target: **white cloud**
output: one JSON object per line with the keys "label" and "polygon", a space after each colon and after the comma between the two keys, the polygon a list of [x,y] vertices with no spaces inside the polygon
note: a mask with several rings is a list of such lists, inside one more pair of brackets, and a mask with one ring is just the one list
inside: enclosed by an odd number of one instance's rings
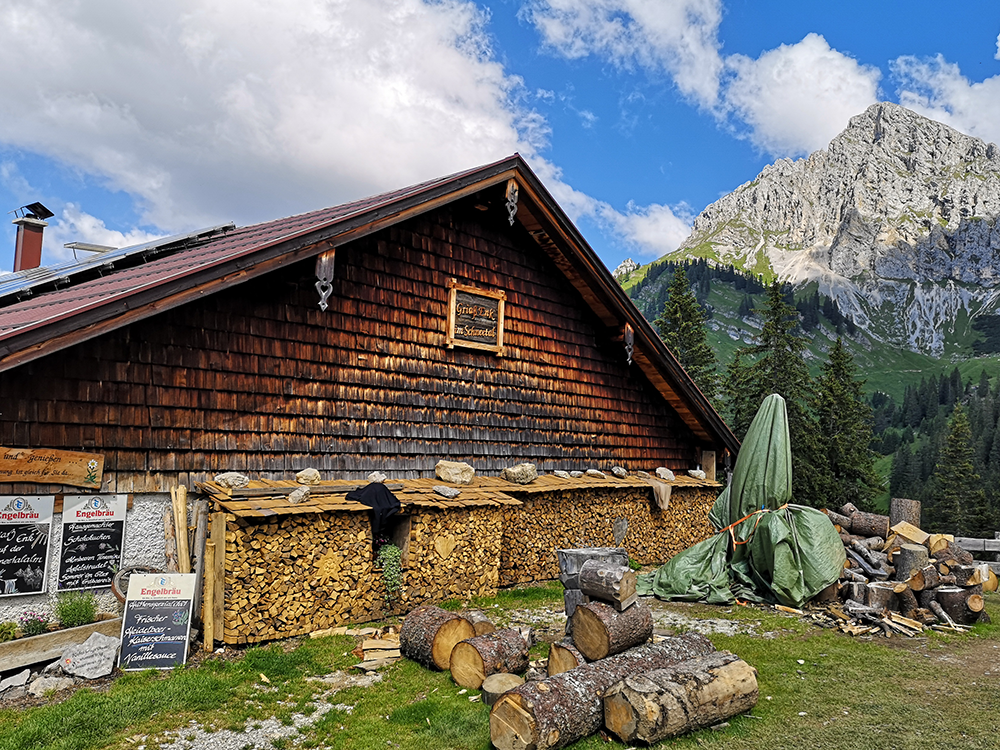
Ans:
{"label": "white cloud", "polygon": [[899,97],[900,104],[921,114],[949,125],[963,132],[991,142],[1000,143],[1000,76],[995,76],[978,83],[972,83],[962,75],[958,65],[948,62],[941,56],[928,59],[920,59],[910,56],[899,57],[892,65],[893,74],[900,80]]}
{"label": "white cloud", "polygon": [[[144,243],[159,238],[162,234],[152,234],[139,230],[132,230],[126,233],[107,228],[104,221],[83,211],[76,204],[66,203],[54,223],[50,219],[50,226],[46,231],[46,264],[68,260],[73,257],[73,250],[63,247],[64,243],[83,242],[114,247],[125,247]],[[88,257],[86,250],[78,257]]]}
{"label": "white cloud", "polygon": [[143,223],[174,232],[231,220],[243,223],[328,205],[431,178],[520,151],[530,157],[547,137],[545,120],[526,108],[522,83],[492,57],[484,12],[467,0],[370,0],[366,2],[300,0],[278,3],[261,0],[178,0],[168,3],[134,3],[127,0],[91,0],[75,3],[41,0],[0,5],[0,76],[5,82],[6,107],[0,117],[0,144],[41,154],[103,179],[108,189],[125,191],[137,200]]}
{"label": "white cloud", "polygon": [[536,26],[545,44],[560,54],[572,59],[592,55],[608,59],[622,67],[640,66],[655,73],[667,72],[683,94],[702,106],[713,107],[717,103],[719,78],[723,65],[719,52],[718,29],[722,13],[720,0],[528,0],[521,14]]}
{"label": "white cloud", "polygon": [[1000,60],[1000,34],[998,34],[997,41],[997,51],[995,54],[995,59],[996,59]]}
{"label": "white cloud", "polygon": [[880,73],[877,68],[862,65],[852,58],[830,47],[822,36],[810,33],[795,45],[783,45],[764,53],[756,60],[738,54],[727,58],[727,66],[733,77],[727,82],[725,97],[727,104],[750,128],[749,138],[759,148],[776,157],[803,155],[824,147],[848,124],[849,119],[877,101]]}

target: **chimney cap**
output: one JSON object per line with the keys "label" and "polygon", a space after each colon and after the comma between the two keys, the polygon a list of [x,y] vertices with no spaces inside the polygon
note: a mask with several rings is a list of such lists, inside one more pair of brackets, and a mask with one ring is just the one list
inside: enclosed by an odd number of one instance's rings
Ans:
{"label": "chimney cap", "polygon": [[51,211],[40,202],[34,202],[21,207],[12,212],[16,214],[19,218],[26,218],[35,219],[43,221],[54,216],[54,213]]}

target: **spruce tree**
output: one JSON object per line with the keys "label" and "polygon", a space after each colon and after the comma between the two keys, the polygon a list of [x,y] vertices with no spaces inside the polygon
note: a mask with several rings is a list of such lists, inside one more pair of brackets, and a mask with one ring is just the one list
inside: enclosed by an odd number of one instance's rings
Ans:
{"label": "spruce tree", "polygon": [[786,402],[793,464],[793,492],[796,502],[807,504],[822,503],[822,488],[828,478],[824,475],[818,453],[816,424],[807,410],[812,396],[811,380],[803,355],[806,343],[795,332],[798,322],[797,311],[785,302],[785,290],[780,283],[774,282],[767,289],[764,306],[759,312],[763,325],[754,345],[740,349],[728,372],[725,386],[730,415],[730,424],[738,437],[742,439],[764,398],[772,393],[780,394]]}
{"label": "spruce tree", "polygon": [[972,435],[966,411],[959,403],[954,409],[946,436],[929,483],[927,502],[929,506],[928,519],[930,528],[944,533],[953,533],[960,536],[980,536],[989,530],[992,522],[980,475],[976,472],[973,460]]}
{"label": "spruce tree", "polygon": [[839,507],[848,501],[865,510],[873,510],[873,500],[881,485],[874,468],[875,455],[870,446],[872,439],[872,409],[864,399],[862,391],[863,381],[859,380],[853,359],[839,337],[829,352],[829,358],[816,385],[813,407],[818,429],[817,438],[822,470],[829,478],[829,483],[822,487],[825,497],[820,498],[825,506]]}
{"label": "spruce tree", "polygon": [[660,316],[654,321],[662,339],[705,395],[715,404],[719,388],[719,380],[715,355],[708,343],[705,327],[706,314],[692,292],[684,266],[678,266],[668,288],[668,295]]}

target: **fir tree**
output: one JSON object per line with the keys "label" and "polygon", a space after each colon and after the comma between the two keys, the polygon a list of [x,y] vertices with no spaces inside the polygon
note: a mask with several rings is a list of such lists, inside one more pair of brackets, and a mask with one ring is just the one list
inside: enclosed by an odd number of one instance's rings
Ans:
{"label": "fir tree", "polygon": [[850,502],[865,510],[874,510],[872,503],[881,483],[874,470],[875,455],[870,446],[872,439],[872,408],[865,402],[862,391],[863,381],[858,380],[856,365],[839,337],[829,352],[829,358],[816,385],[813,408],[818,428],[817,437],[822,473],[828,475],[829,483],[822,487],[825,497],[816,498],[828,507],[837,507]]}
{"label": "fir tree", "polygon": [[959,403],[953,411],[948,430],[931,478],[925,503],[929,504],[928,515],[929,528],[945,533],[953,533],[960,536],[979,536],[990,530],[991,518],[980,475],[976,472],[973,460],[972,435],[966,409]]}
{"label": "fir tree", "polygon": [[816,426],[807,409],[812,393],[810,376],[803,357],[805,342],[794,332],[798,324],[796,311],[785,300],[785,288],[775,281],[768,289],[761,314],[763,325],[754,345],[739,350],[727,373],[726,390],[730,411],[730,423],[738,437],[742,439],[764,398],[772,393],[780,394],[786,402],[793,464],[793,494],[799,503],[814,504],[822,500],[822,487],[827,478],[823,476],[816,438]]}
{"label": "fir tree", "polygon": [[705,327],[706,314],[691,290],[684,267],[679,265],[668,288],[668,295],[662,311],[655,324],[663,340],[705,395],[715,404],[719,387],[716,358],[708,343]]}

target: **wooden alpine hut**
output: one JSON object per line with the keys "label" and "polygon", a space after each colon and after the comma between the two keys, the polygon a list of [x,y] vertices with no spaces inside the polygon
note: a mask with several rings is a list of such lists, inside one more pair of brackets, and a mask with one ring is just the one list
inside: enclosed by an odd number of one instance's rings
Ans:
{"label": "wooden alpine hut", "polygon": [[[0,276],[0,441],[9,460],[0,461],[0,495],[52,495],[57,516],[64,495],[85,493],[129,498],[123,564],[166,565],[162,518],[171,487],[184,486],[209,502],[208,537],[215,541],[221,563],[204,577],[213,590],[220,640],[230,643],[261,641],[406,610],[420,602],[492,593],[500,586],[555,577],[557,547],[620,544],[639,562],[659,562],[710,533],[706,513],[721,486],[715,474],[739,446],[734,436],[520,156],[515,155],[489,165],[344,205],[246,227],[223,226],[95,255],[82,261]],[[402,588],[389,592],[377,568],[368,507],[347,496],[378,471],[401,506],[380,531],[402,550]],[[65,474],[23,470],[24,457],[50,455],[99,459],[99,472],[88,484]],[[476,477],[463,485],[434,476],[440,460],[471,464]],[[300,502],[289,502],[298,471],[315,468],[321,479]],[[503,468],[532,463],[540,476],[526,485],[500,477]],[[37,606],[53,588],[0,601],[0,607]],[[214,481],[224,471],[250,478],[243,488]],[[665,484],[641,473],[671,468],[677,478]],[[441,485],[460,493],[445,498]]]}

